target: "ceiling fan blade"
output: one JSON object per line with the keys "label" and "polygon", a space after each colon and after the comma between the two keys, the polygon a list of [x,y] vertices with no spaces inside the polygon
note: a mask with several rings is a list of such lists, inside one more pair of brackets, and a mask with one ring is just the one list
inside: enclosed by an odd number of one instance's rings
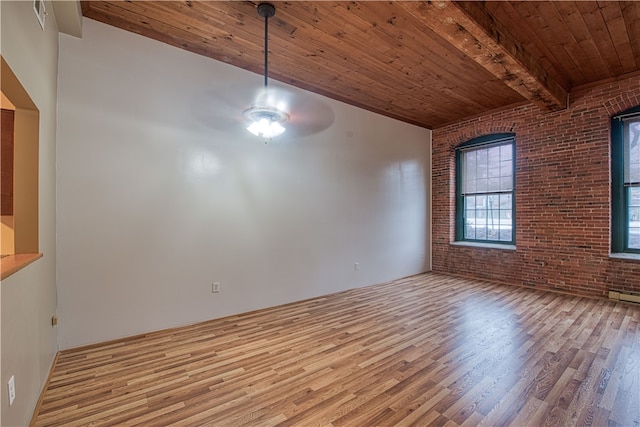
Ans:
{"label": "ceiling fan blade", "polygon": [[221,86],[200,93],[194,102],[193,113],[195,118],[201,123],[210,128],[223,131],[229,131],[246,128],[247,124],[242,112],[252,107],[263,107],[274,108],[287,114],[290,118],[285,125],[287,136],[301,137],[316,134],[327,128],[335,121],[333,109],[317,95],[293,88],[287,88],[277,85],[272,85],[267,88],[255,87],[234,84]]}
{"label": "ceiling fan blade", "polygon": [[309,136],[320,132],[329,127],[335,121],[335,116],[330,106],[317,95],[304,91],[293,88],[285,88],[281,86],[273,85],[262,91],[254,101],[258,105],[275,108],[287,114],[289,119],[286,125],[288,135],[303,136]]}
{"label": "ceiling fan blade", "polygon": [[254,89],[250,89],[245,86],[235,85],[225,85],[200,92],[194,100],[192,110],[194,116],[200,123],[209,128],[222,131],[231,131],[241,129],[247,126],[241,113],[251,101],[250,100],[256,97],[258,92]]}

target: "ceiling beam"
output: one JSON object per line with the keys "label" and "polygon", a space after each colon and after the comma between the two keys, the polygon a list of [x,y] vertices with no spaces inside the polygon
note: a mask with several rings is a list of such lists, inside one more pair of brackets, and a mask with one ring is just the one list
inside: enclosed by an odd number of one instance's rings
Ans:
{"label": "ceiling beam", "polygon": [[468,2],[460,3],[448,1],[398,1],[398,5],[406,10],[458,49],[522,96],[548,111],[555,111],[567,107],[567,90],[560,85],[504,26],[499,23],[486,9],[481,2]]}

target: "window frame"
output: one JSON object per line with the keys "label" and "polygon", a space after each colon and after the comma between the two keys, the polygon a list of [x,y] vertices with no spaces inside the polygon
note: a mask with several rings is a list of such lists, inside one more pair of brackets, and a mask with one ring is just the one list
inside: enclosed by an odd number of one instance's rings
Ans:
{"label": "window frame", "polygon": [[[455,169],[456,189],[455,218],[455,241],[492,245],[515,246],[516,242],[516,144],[515,133],[498,133],[477,137],[469,140],[456,147]],[[513,183],[511,192],[512,202],[511,210],[512,228],[511,240],[507,241],[500,240],[478,239],[473,239],[465,238],[464,234],[465,226],[465,217],[464,196],[462,191],[464,178],[462,156],[465,151],[497,145],[502,145],[506,143],[510,143],[512,150],[512,171]]]}
{"label": "window frame", "polygon": [[625,160],[624,155],[625,136],[624,134],[625,126],[623,118],[632,117],[638,117],[640,120],[640,105],[626,110],[616,115],[611,118],[611,249],[612,253],[623,253],[640,254],[640,248],[630,248],[628,238],[628,228],[629,220],[628,216],[629,208],[628,210],[629,203],[625,184],[624,171]]}
{"label": "window frame", "polygon": [[0,260],[0,280],[3,280],[41,258],[43,254],[39,252],[39,193],[38,189],[39,175],[40,113],[37,107],[1,53],[0,60],[2,79],[0,86],[4,105],[6,97],[7,106],[14,111],[14,137],[13,146],[14,150],[13,169],[13,236],[2,245],[2,256]]}

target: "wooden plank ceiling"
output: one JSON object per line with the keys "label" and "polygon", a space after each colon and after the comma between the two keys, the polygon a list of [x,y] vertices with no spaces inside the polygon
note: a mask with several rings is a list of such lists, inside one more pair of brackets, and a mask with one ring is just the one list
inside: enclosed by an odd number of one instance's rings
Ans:
{"label": "wooden plank ceiling", "polygon": [[[371,1],[355,2],[333,1],[273,2],[277,13],[269,22],[269,73],[271,78],[394,118],[428,128],[435,128],[491,110],[499,109],[528,100],[547,110],[566,108],[568,94],[574,87],[628,75],[640,76],[640,1],[509,1],[463,2]],[[256,14],[257,2],[143,1],[88,1],[82,3],[84,16],[261,74],[263,70],[264,20]]]}

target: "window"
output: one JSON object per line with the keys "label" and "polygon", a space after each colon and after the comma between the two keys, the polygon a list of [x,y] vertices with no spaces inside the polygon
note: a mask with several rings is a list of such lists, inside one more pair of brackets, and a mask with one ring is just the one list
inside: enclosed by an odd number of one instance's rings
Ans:
{"label": "window", "polygon": [[0,55],[1,74],[0,89],[0,106],[2,110],[1,133],[2,145],[0,165],[1,178],[0,237],[0,280],[4,279],[42,256],[39,252],[38,207],[38,168],[39,146],[39,111],[20,82],[4,58]]}
{"label": "window", "polygon": [[622,113],[612,118],[612,251],[617,252],[623,252],[640,253],[640,105]]}
{"label": "window", "polygon": [[494,243],[509,245],[515,245],[515,141],[514,134],[494,134],[473,139],[462,144],[456,152],[456,241],[464,241]]}

